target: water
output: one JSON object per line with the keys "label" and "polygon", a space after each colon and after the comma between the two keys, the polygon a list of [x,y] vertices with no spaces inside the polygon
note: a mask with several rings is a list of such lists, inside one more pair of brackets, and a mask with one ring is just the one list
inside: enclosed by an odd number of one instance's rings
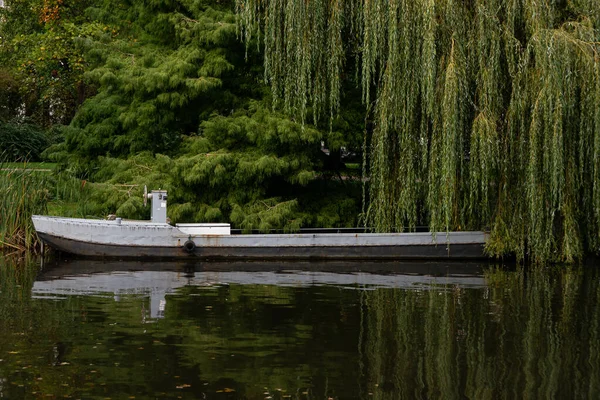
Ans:
{"label": "water", "polygon": [[44,398],[121,399],[278,399],[525,398],[597,398],[600,392],[600,278],[595,268],[551,268],[535,272],[484,267],[472,264],[308,264],[219,264],[189,265],[146,263],[109,263],[72,261],[49,267],[36,277],[36,266],[15,266],[0,263],[0,399]]}

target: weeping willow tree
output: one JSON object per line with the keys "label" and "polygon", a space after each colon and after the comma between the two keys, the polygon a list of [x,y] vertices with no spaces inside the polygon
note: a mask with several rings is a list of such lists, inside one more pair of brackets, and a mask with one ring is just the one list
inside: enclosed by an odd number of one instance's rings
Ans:
{"label": "weeping willow tree", "polygon": [[274,105],[303,120],[311,114],[315,121],[344,107],[344,83],[360,85],[370,127],[367,152],[369,204],[365,214],[366,224],[380,231],[395,229],[412,230],[421,223],[433,230],[488,229],[493,233],[488,249],[496,255],[512,252],[540,261],[552,259],[573,260],[587,251],[596,251],[600,243],[600,9],[595,0],[581,0],[566,2],[523,0],[362,0],[236,0],[241,35],[249,46],[258,43],[264,50],[265,79],[272,88]]}

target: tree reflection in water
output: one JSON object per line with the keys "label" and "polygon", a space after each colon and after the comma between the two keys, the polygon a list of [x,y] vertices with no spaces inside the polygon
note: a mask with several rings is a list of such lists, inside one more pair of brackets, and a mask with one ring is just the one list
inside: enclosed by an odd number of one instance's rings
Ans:
{"label": "tree reflection in water", "polygon": [[282,284],[282,275],[260,275],[264,282],[242,283],[231,278],[209,283],[200,279],[203,275],[184,275],[185,283],[165,293],[161,319],[151,313],[152,292],[120,293],[116,302],[114,292],[30,295],[37,269],[0,265],[0,398],[123,398],[292,399],[509,398],[596,398],[600,390],[599,327],[600,284],[596,270],[579,268],[520,271],[492,269],[485,273],[485,285],[471,286],[444,283],[444,279],[386,287],[350,283],[358,275],[344,275],[344,285],[290,273],[291,283]]}
{"label": "tree reflection in water", "polygon": [[426,291],[403,291],[385,290],[365,291],[361,293],[361,318],[360,340],[361,380],[365,386],[361,387],[360,398],[388,399],[409,398],[596,398],[600,392],[599,325],[600,290],[597,272],[573,268],[559,271],[537,270],[525,272],[489,271],[486,276],[489,287],[484,290],[467,290],[449,287]]}

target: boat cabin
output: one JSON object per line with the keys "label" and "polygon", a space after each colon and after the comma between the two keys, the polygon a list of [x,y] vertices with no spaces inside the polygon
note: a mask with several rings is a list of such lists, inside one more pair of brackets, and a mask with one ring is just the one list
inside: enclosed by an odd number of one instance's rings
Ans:
{"label": "boat cabin", "polygon": [[[182,223],[174,225],[183,233],[194,236],[199,235],[230,235],[231,231],[230,224],[226,223]],[[151,221],[155,223],[167,223],[167,204],[168,196],[166,190],[153,190],[145,196],[151,201]]]}

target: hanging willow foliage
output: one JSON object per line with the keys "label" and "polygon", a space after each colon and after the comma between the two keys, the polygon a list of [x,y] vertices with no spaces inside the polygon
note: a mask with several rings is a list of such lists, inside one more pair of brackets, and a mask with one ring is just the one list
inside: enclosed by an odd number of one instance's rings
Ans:
{"label": "hanging willow foliage", "polygon": [[343,81],[355,75],[345,72],[349,65],[357,65],[359,80],[367,110],[373,101],[371,143],[366,155],[369,171],[366,223],[378,230],[413,229],[419,224],[427,224],[433,230],[491,229],[490,253],[499,255],[511,252],[537,260],[573,260],[587,251],[597,251],[600,245],[600,13],[596,0],[577,0],[566,2],[527,0],[318,0],[236,0],[241,36],[248,43],[256,36],[264,47],[266,80],[271,86],[276,105],[304,120],[309,111],[317,122],[326,109],[333,115],[343,103]]}

